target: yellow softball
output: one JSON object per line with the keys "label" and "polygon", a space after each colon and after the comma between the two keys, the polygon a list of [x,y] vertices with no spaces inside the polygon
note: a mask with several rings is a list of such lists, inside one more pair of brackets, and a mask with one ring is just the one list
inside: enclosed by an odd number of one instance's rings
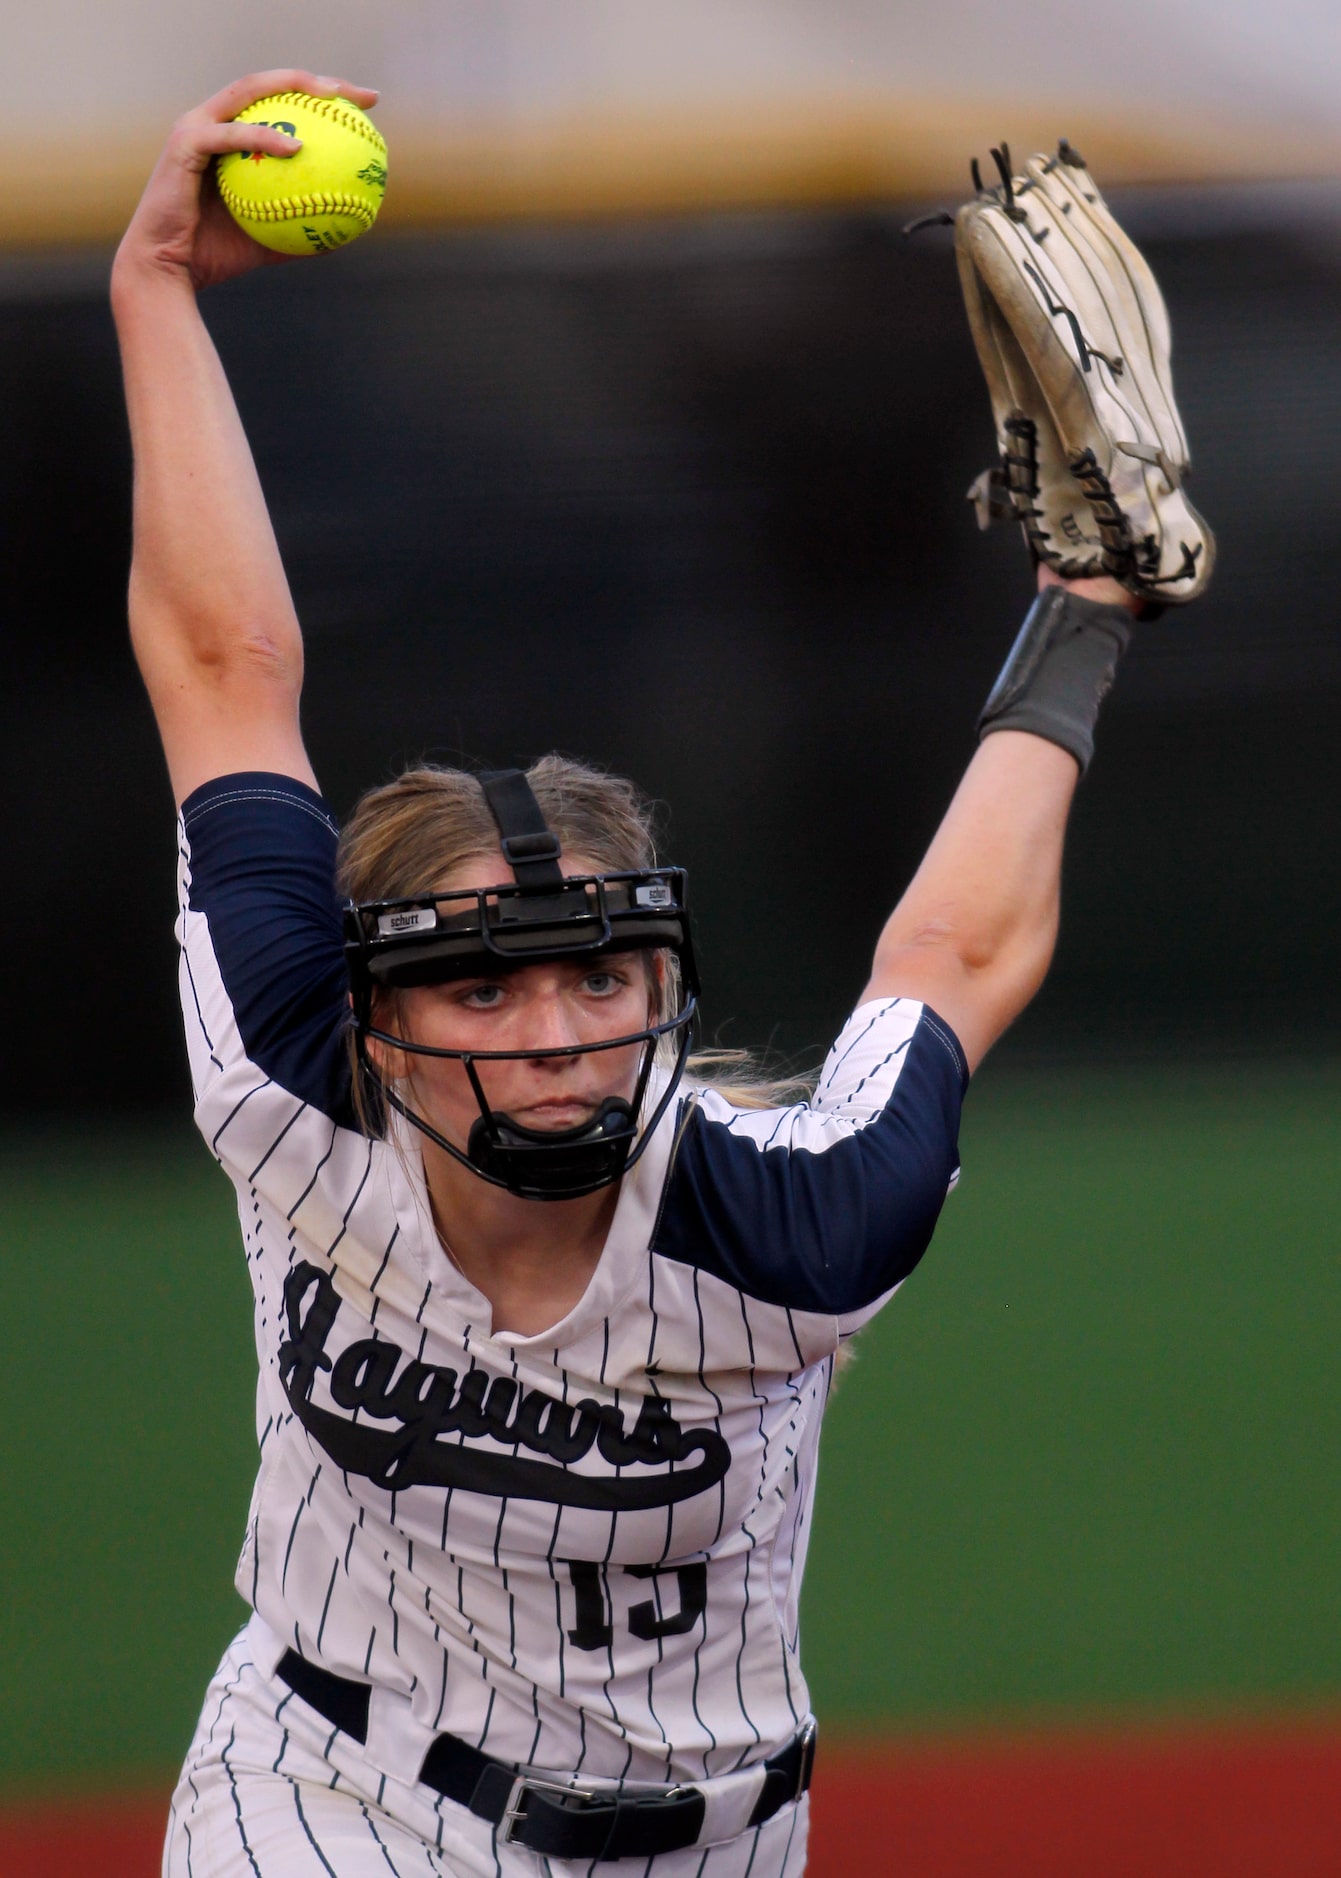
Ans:
{"label": "yellow softball", "polygon": [[265,124],[301,139],[303,147],[290,158],[234,151],[217,160],[216,171],[220,196],[238,224],[266,247],[292,255],[334,250],[368,231],[381,206],[387,179],[387,147],[378,129],[361,109],[341,97],[321,98],[290,91],[259,100],[239,113],[236,122]]}

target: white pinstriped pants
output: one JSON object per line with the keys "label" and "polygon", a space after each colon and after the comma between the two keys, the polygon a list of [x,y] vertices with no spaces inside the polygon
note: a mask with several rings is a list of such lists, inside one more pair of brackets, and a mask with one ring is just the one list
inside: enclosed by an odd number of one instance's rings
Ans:
{"label": "white pinstriped pants", "polygon": [[360,1745],[332,1728],[276,1678],[266,1678],[254,1664],[245,1631],[232,1643],[213,1681],[173,1800],[163,1863],[163,1878],[802,1878],[806,1854],[808,1800],[784,1808],[768,1822],[720,1845],[665,1854],[651,1859],[572,1863],[547,1860],[522,1848],[500,1845],[493,1827],[423,1785],[387,1780],[365,1762]]}

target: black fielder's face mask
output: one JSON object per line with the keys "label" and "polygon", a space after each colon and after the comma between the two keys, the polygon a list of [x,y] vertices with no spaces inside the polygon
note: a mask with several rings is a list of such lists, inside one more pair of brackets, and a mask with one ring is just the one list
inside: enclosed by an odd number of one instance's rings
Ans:
{"label": "black fielder's face mask", "polygon": [[[673,1097],[689,1051],[699,989],[688,922],[685,871],[672,867],[565,877],[559,864],[560,844],[547,825],[523,772],[514,769],[480,776],[513,880],[491,887],[346,906],[345,940],[360,1064],[377,1080],[382,1100],[478,1177],[527,1199],[556,1200],[579,1197],[615,1182],[636,1162]],[[679,961],[678,1009],[635,1032],[596,1042],[533,1050],[492,1051],[452,1049],[413,1042],[373,1024],[377,993],[479,977],[555,960],[590,962],[595,969],[604,954],[667,951]],[[574,1056],[632,1047],[641,1051],[632,1097],[607,1096],[593,1115],[575,1127],[553,1130],[532,1129],[490,1106],[479,1067],[492,1063]],[[480,1110],[464,1150],[414,1110],[369,1061],[369,1039],[411,1055],[460,1061]],[[674,1064],[649,1116],[639,1125],[660,1039],[674,1040]]]}

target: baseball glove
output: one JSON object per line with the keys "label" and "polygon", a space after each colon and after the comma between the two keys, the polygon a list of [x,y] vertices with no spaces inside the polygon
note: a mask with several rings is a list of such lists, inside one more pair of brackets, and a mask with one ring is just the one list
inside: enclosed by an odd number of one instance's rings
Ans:
{"label": "baseball glove", "polygon": [[974,197],[953,218],[956,254],[971,330],[989,389],[1001,460],[968,491],[982,526],[1010,514],[1021,522],[1033,554],[1067,579],[1107,574],[1152,603],[1187,602],[1202,594],[1216,555],[1212,533],[1183,494],[1190,456],[1172,388],[1170,327],[1163,298],[1147,262],[1117,224],[1078,153],[1063,139],[1055,156],[1033,156],[1015,176],[1007,145],[993,151],[1000,184],[986,188],[973,162]]}

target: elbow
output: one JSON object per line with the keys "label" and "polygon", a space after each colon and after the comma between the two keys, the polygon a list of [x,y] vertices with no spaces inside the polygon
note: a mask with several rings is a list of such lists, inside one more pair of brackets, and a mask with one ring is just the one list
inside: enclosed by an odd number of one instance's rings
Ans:
{"label": "elbow", "polygon": [[909,928],[879,947],[865,996],[909,996],[931,1004],[955,1030],[973,1066],[986,1049],[1020,1014],[1043,984],[1053,956],[1056,926],[1035,926],[1028,932],[993,933],[931,921]]}
{"label": "elbow", "polygon": [[912,953],[930,957],[938,956],[952,962],[967,975],[981,975],[997,967],[1008,941],[1007,934],[975,924],[965,924],[947,916],[925,918],[896,933],[888,931],[877,950],[877,969],[885,953]]}
{"label": "elbow", "polygon": [[143,672],[169,672],[200,690],[224,692],[238,688],[299,693],[303,679],[302,639],[295,622],[263,622],[211,617],[162,607],[139,589],[132,573],[129,601],[130,640]]}
{"label": "elbow", "polygon": [[224,689],[237,683],[261,685],[268,689],[299,690],[302,677],[302,650],[299,635],[259,625],[245,625],[203,636],[190,647],[198,675]]}
{"label": "elbow", "polygon": [[1056,893],[1025,904],[1009,904],[991,908],[949,902],[923,909],[905,921],[897,910],[882,936],[881,947],[937,955],[953,963],[965,976],[976,979],[999,977],[1042,980],[1052,959],[1059,927],[1060,906]]}

